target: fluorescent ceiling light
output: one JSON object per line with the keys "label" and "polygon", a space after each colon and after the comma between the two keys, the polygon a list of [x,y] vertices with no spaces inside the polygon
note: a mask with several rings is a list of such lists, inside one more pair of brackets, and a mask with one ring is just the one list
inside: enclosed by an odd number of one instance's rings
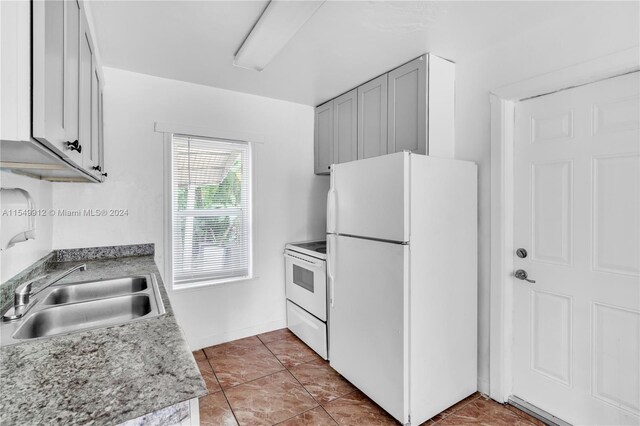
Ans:
{"label": "fluorescent ceiling light", "polygon": [[236,54],[234,60],[234,65],[239,67],[262,71],[300,29],[311,17],[325,1],[306,0],[302,1],[271,0],[253,28]]}

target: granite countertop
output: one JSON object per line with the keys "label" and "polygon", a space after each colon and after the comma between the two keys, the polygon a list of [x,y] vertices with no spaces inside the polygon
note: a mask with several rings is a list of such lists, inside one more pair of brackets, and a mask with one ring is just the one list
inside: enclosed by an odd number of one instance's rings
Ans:
{"label": "granite countertop", "polygon": [[166,311],[165,315],[114,327],[92,330],[0,348],[0,425],[71,424],[114,425],[186,400],[205,395],[207,390],[181,330],[177,324],[166,292],[152,255],[84,260],[79,257],[58,255],[58,259],[72,261],[49,262],[46,267],[46,273],[56,273],[85,262],[88,269],[83,272],[77,271],[60,282],[66,282],[117,277],[136,274],[152,273],[156,276]]}

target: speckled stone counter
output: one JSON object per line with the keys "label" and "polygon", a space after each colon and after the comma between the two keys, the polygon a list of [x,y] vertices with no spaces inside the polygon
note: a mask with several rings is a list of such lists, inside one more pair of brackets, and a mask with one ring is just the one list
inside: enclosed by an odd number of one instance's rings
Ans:
{"label": "speckled stone counter", "polygon": [[88,270],[75,272],[60,282],[69,282],[93,279],[100,279],[153,272],[157,278],[166,311],[164,316],[113,327],[82,332],[0,348],[0,424],[7,426],[70,424],[115,425],[205,394],[206,387],[182,333],[176,322],[163,284],[152,255],[132,257],[106,258],[83,261],[79,260],[49,264],[46,272],[55,274],[81,263],[86,263]]}

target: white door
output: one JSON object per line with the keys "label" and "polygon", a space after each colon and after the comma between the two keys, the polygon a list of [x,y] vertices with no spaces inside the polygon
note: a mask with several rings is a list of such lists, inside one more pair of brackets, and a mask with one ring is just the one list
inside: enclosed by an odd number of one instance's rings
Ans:
{"label": "white door", "polygon": [[527,250],[527,257],[521,258],[514,253],[514,268],[526,271],[531,282],[514,279],[513,388],[514,395],[570,423],[577,424],[618,425],[640,424],[640,191],[639,72],[520,102],[516,107],[515,137],[515,247]]}
{"label": "white door", "polygon": [[330,287],[329,338],[330,365],[404,425],[408,422],[408,312],[406,308],[408,300],[408,246],[356,238],[328,235],[328,268]]}
{"label": "white door", "polygon": [[333,165],[331,175],[331,185],[328,196],[327,211],[327,232],[384,240],[406,242],[409,237],[409,153],[396,153],[347,163]]}

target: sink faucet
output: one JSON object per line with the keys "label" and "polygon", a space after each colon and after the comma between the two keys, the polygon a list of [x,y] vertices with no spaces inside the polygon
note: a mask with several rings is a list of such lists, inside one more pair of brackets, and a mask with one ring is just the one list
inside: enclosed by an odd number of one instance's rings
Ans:
{"label": "sink faucet", "polygon": [[46,278],[46,276],[42,276],[28,281],[16,287],[14,295],[14,302],[13,313],[8,313],[3,316],[3,320],[13,320],[18,319],[25,315],[28,310],[31,306],[30,297],[35,295],[69,275],[77,270],[84,271],[86,270],[86,264],[80,264],[65,271],[56,276],[41,287],[34,291],[32,291],[32,284]]}

